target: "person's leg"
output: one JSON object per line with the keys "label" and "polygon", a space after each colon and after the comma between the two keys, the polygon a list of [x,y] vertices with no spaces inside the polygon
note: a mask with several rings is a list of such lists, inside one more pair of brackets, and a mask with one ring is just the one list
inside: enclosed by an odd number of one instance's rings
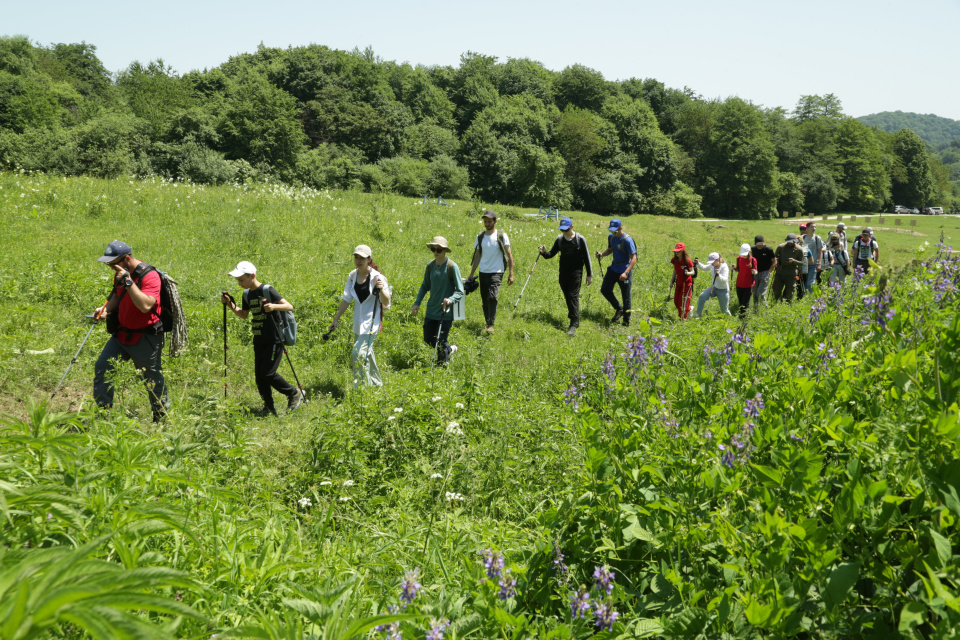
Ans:
{"label": "person's leg", "polygon": [[254,345],[254,356],[255,382],[259,393],[264,403],[264,409],[275,414],[276,412],[273,399],[269,373],[273,365],[274,345]]}
{"label": "person's leg", "polygon": [[625,281],[620,281],[618,274],[617,281],[621,294],[623,313],[623,322],[624,326],[629,326],[632,310],[632,297],[631,293],[632,287],[632,272],[630,273]]}
{"label": "person's leg", "polygon": [[619,274],[615,272],[609,267],[605,273],[601,287],[601,293],[616,311],[622,311],[623,308],[613,293],[615,284],[618,282]]}
{"label": "person's leg", "polygon": [[792,302],[794,294],[797,289],[799,281],[796,276],[787,276],[787,277],[784,283],[783,290],[782,299],[789,303]]}
{"label": "person's leg", "polygon": [[487,300],[487,308],[489,313],[488,322],[488,326],[494,326],[495,324],[498,306],[498,297],[503,275],[502,273],[493,273],[489,275],[489,279],[488,290],[489,300]]}
{"label": "person's leg", "polygon": [[683,310],[682,319],[689,319],[692,309],[693,283],[690,281],[684,285],[682,297],[683,303]]}
{"label": "person's leg", "polygon": [[739,307],[738,314],[742,319],[745,316],[749,308],[751,293],[751,287],[736,287]]}
{"label": "person's leg", "polygon": [[571,327],[578,327],[580,322],[579,302],[582,272],[578,272],[560,280],[560,286],[568,311],[568,316]]}
{"label": "person's leg", "polygon": [[162,351],[164,344],[164,335],[143,334],[137,344],[127,347],[127,353],[140,373],[147,389],[152,411],[155,421],[163,417],[169,405],[169,400],[165,386],[165,381],[162,371]]}
{"label": "person's leg", "polygon": [[801,274],[797,277],[795,277],[794,288],[796,292],[797,300],[802,300],[805,294],[805,290],[806,274]]}
{"label": "person's leg", "polygon": [[382,381],[377,366],[373,349],[373,345],[377,334],[355,335],[355,343],[352,356],[353,364],[355,387],[362,385],[382,386]]}
{"label": "person's leg", "polygon": [[423,326],[423,340],[428,346],[435,349],[438,342],[438,331],[440,328],[440,322],[441,321],[429,318],[425,318]]}
{"label": "person's leg", "polygon": [[766,296],[770,281],[770,274],[769,270],[764,272],[758,272],[753,289],[752,294],[754,305],[754,309],[756,312],[761,301],[766,305],[767,301]]}
{"label": "person's leg", "polygon": [[441,365],[445,364],[456,349],[455,345],[450,345],[448,341],[449,333],[453,323],[452,314],[445,314],[441,322],[440,320],[440,329],[438,353],[438,359],[437,363]]}
{"label": "person's leg", "polygon": [[479,275],[479,290],[484,318],[486,327],[492,326],[492,324],[490,316],[489,305],[491,274],[481,272]]}
{"label": "person's leg", "polygon": [[684,296],[684,285],[681,281],[677,281],[675,285],[674,302],[680,320],[684,320],[684,302],[683,298]]}
{"label": "person's leg", "polygon": [[773,279],[772,290],[772,294],[775,301],[779,301],[782,297],[785,286],[783,280],[778,273]]}
{"label": "person's leg", "polygon": [[727,315],[731,315],[729,308],[729,289],[714,288],[715,294],[719,302],[721,313]]}
{"label": "person's leg", "polygon": [[712,295],[712,291],[713,287],[709,287],[709,288],[702,292],[698,298],[697,308],[694,316],[698,318],[702,316],[703,308],[706,303]]}
{"label": "person's leg", "polygon": [[114,389],[112,383],[107,379],[113,371],[117,360],[124,360],[129,359],[122,346],[115,337],[111,337],[105,345],[95,364],[95,373],[93,385],[93,393],[96,406],[107,408],[112,407],[114,396]]}
{"label": "person's leg", "polygon": [[811,267],[810,271],[808,273],[806,281],[806,291],[812,293],[814,286],[814,282],[819,283],[818,273],[815,268]]}

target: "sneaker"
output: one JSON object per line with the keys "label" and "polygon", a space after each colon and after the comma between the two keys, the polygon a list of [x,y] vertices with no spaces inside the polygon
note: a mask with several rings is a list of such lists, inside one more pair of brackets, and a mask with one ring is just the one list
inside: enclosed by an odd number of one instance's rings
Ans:
{"label": "sneaker", "polygon": [[257,418],[263,418],[277,415],[275,409],[269,408],[265,406],[258,410],[254,411],[253,416]]}
{"label": "sneaker", "polygon": [[486,332],[489,334],[493,334],[495,330],[493,325],[489,325],[487,326],[486,327]]}
{"label": "sneaker", "polygon": [[447,361],[457,352],[458,348],[456,345],[448,345]]}
{"label": "sneaker", "polygon": [[617,323],[622,317],[624,313],[623,309],[617,309],[614,314],[610,322],[613,324]]}
{"label": "sneaker", "polygon": [[293,411],[300,407],[303,401],[303,392],[298,389],[293,395],[289,396],[288,401],[287,409],[288,413]]}
{"label": "sneaker", "polygon": [[575,337],[577,333],[577,327],[573,325],[572,325],[568,328],[567,333],[567,335],[571,337]]}

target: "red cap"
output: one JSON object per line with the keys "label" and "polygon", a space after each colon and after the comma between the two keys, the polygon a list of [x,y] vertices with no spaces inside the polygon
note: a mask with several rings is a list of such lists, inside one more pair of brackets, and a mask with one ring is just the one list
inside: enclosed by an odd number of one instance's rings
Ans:
{"label": "red cap", "polygon": [[682,242],[678,242],[673,250],[675,252],[684,251],[685,249],[685,244]]}

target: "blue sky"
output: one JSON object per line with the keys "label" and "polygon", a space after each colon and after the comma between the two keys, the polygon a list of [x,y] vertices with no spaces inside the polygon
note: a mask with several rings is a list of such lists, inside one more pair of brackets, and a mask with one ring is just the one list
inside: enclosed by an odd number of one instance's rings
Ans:
{"label": "blue sky", "polygon": [[767,107],[793,107],[801,95],[835,93],[847,114],[854,116],[897,110],[934,114],[960,120],[960,60],[954,34],[960,22],[960,0],[812,0],[787,2],[775,0],[602,0],[541,2],[500,0],[472,3],[429,0],[345,2],[275,0],[269,3],[238,0],[227,2],[172,0],[165,2],[48,0],[36,3],[5,1],[0,20],[0,35],[25,35],[38,44],[85,41],[94,45],[108,70],[119,71],[134,61],[146,62],[161,58],[179,72],[215,67],[237,53],[254,51],[260,43],[273,48],[317,44],[348,50],[370,46],[381,59],[414,64],[458,65],[461,53],[473,51],[500,58],[532,58],[557,71],[576,62],[600,71],[607,79],[655,78],[674,88],[689,87],[706,98],[740,97]]}

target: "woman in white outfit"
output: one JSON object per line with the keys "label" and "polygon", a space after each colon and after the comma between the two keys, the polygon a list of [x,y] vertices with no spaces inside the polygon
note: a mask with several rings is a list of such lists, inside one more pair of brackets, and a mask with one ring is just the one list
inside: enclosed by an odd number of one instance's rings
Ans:
{"label": "woman in white outfit", "polygon": [[717,298],[723,314],[730,315],[729,308],[729,267],[717,251],[708,255],[708,264],[701,263],[697,260],[700,269],[711,274],[711,285],[699,297],[695,317],[700,318],[705,304],[712,296]]}
{"label": "woman in white outfit", "polygon": [[390,307],[391,299],[390,288],[384,275],[379,272],[376,264],[372,259],[372,251],[368,245],[358,245],[354,251],[354,261],[356,269],[348,275],[340,305],[329,328],[331,332],[338,326],[340,318],[351,302],[354,302],[353,328],[355,343],[352,355],[355,388],[361,384],[379,386],[383,384],[377,365],[373,348],[374,342],[382,327],[382,312]]}

